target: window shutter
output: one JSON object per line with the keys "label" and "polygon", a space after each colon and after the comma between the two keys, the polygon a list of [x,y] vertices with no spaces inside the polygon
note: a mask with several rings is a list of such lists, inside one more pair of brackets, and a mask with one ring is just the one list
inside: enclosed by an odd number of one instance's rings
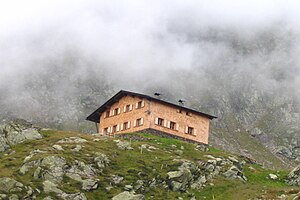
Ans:
{"label": "window shutter", "polygon": [[193,135],[196,136],[196,129],[193,130]]}
{"label": "window shutter", "polygon": [[118,108],[118,114],[120,114],[121,110],[122,109]]}
{"label": "window shutter", "polygon": [[126,110],[126,106],[124,106],[123,111],[125,114]]}
{"label": "window shutter", "polygon": [[110,112],[110,116],[113,116],[114,114],[114,110],[111,110]]}
{"label": "window shutter", "polygon": [[158,125],[158,118],[156,116],[155,120],[155,124]]}
{"label": "window shutter", "polygon": [[131,123],[132,122],[128,121],[128,130],[130,127]]}
{"label": "window shutter", "polygon": [[133,107],[132,103],[131,105],[130,103],[130,109],[129,110],[131,111]]}
{"label": "window shutter", "polygon": [[179,129],[179,125],[180,124],[176,123],[176,128],[177,132]]}
{"label": "window shutter", "polygon": [[167,127],[170,128],[170,121],[165,122],[167,123]]}
{"label": "window shutter", "polygon": [[143,117],[142,119],[141,117],[141,125],[143,125],[144,121]]}
{"label": "window shutter", "polygon": [[163,126],[166,127],[167,127],[167,120],[164,120],[164,122]]}
{"label": "window shutter", "polygon": [[136,127],[136,120],[134,120],[134,125],[132,126]]}
{"label": "window shutter", "polygon": [[120,129],[120,127],[118,123],[116,130],[118,132]]}
{"label": "window shutter", "polygon": [[108,127],[108,129],[107,133],[110,133],[111,131],[111,127]]}
{"label": "window shutter", "polygon": [[124,125],[125,124],[121,123],[121,132],[124,128]]}
{"label": "window shutter", "polygon": [[104,134],[104,129],[102,129],[101,132],[101,134]]}
{"label": "window shutter", "polygon": [[145,105],[144,99],[141,104],[141,107],[144,107]]}
{"label": "window shutter", "polygon": [[185,129],[185,133],[188,133],[188,126],[186,126]]}
{"label": "window shutter", "polygon": [[138,103],[137,101],[135,108],[137,109],[138,107]]}

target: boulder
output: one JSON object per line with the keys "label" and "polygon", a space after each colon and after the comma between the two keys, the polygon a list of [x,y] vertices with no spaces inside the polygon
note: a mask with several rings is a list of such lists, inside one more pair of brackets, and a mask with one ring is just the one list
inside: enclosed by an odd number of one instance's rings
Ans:
{"label": "boulder", "polygon": [[84,179],[86,180],[82,180],[82,189],[87,191],[94,190],[98,188],[98,182],[97,180],[89,179]]}
{"label": "boulder", "polygon": [[113,175],[110,177],[110,181],[112,185],[117,185],[121,183],[124,179],[122,176],[117,175]]}
{"label": "boulder", "polygon": [[70,194],[64,193],[60,195],[59,196],[64,200],[87,200],[87,198],[84,193],[79,192],[77,193]]}
{"label": "boulder", "polygon": [[76,147],[70,150],[76,152],[77,152],[81,150],[82,148],[82,146],[80,145],[76,145]]}
{"label": "boulder", "polygon": [[105,154],[97,152],[96,155],[98,156],[94,158],[94,162],[96,163],[97,167],[101,169],[109,165],[110,161],[109,159]]}
{"label": "boulder", "polygon": [[300,165],[299,165],[295,168],[287,175],[286,182],[290,185],[300,186]]}
{"label": "boulder", "polygon": [[247,180],[247,179],[244,175],[236,166],[232,166],[232,167],[222,174],[227,178],[234,179],[239,179],[244,182],[248,181]]}
{"label": "boulder", "polygon": [[140,194],[135,194],[132,192],[125,191],[113,197],[112,200],[144,200],[144,195]]}
{"label": "boulder", "polygon": [[277,180],[278,178],[278,176],[274,174],[270,174],[268,175],[271,180]]}
{"label": "boulder", "polygon": [[42,168],[41,173],[41,177],[43,177],[43,179],[48,180],[55,183],[59,183],[63,180],[64,170],[66,166],[66,162],[64,158],[59,156],[49,156],[40,160],[40,167]]}

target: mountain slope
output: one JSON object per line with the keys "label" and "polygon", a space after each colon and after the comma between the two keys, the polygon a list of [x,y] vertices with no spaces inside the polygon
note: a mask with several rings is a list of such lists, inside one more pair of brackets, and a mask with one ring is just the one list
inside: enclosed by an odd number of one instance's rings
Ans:
{"label": "mountain slope", "polygon": [[[146,134],[138,133],[130,134],[127,140],[90,135],[72,132],[41,129],[39,131],[43,138],[35,140],[28,140],[12,146],[0,154],[0,186],[0,197],[5,199],[9,197],[47,199],[116,199],[123,199],[127,196],[136,199],[176,199],[180,198],[187,199],[235,199],[274,198],[282,194],[287,195],[299,192],[297,188],[287,185],[284,181],[288,171],[275,171],[263,168],[249,159],[235,155],[210,147],[192,144],[173,139],[168,139]],[[270,174],[276,174],[278,179],[272,181]]]}

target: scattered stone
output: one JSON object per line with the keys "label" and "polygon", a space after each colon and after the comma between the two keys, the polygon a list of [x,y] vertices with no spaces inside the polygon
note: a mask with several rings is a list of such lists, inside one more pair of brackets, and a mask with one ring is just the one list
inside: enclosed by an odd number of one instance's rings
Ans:
{"label": "scattered stone", "polygon": [[124,179],[124,178],[118,175],[112,175],[110,179],[110,180],[113,185],[117,185],[121,183]]}
{"label": "scattered stone", "polygon": [[79,193],[70,194],[64,193],[60,195],[59,196],[64,200],[87,200],[87,199],[84,193],[83,193],[77,192]]}
{"label": "scattered stone", "polygon": [[183,150],[185,149],[184,146],[181,146],[180,149]]}
{"label": "scattered stone", "polygon": [[205,144],[201,145],[200,144],[196,146],[195,149],[196,150],[203,152],[207,152],[209,150],[207,146],[208,145],[203,145]]}
{"label": "scattered stone", "polygon": [[174,153],[179,156],[181,156],[183,153],[183,151],[181,150],[175,150]]}
{"label": "scattered stone", "polygon": [[55,150],[61,151],[65,151],[64,150],[61,145],[58,145],[56,144],[52,146]]}
{"label": "scattered stone", "polygon": [[19,199],[18,195],[14,194],[13,194],[7,199],[10,200],[19,200]]}
{"label": "scattered stone", "polygon": [[114,142],[116,142],[118,148],[122,150],[133,150],[133,148],[131,147],[129,142],[125,141],[118,140],[114,140]]}
{"label": "scattered stone", "polygon": [[129,191],[133,190],[133,186],[131,185],[125,185],[124,188],[124,190]]}
{"label": "scattered stone", "polygon": [[170,146],[173,148],[177,148],[177,146],[173,144]]}
{"label": "scattered stone", "polygon": [[135,194],[132,192],[125,191],[113,197],[112,200],[144,200],[144,195],[140,194]]}
{"label": "scattered stone", "polygon": [[278,178],[278,176],[274,174],[269,174],[269,178],[272,180],[277,180]]}
{"label": "scattered stone", "polygon": [[229,156],[228,159],[234,163],[239,163],[239,162],[235,157],[231,156]]}
{"label": "scattered stone", "polygon": [[97,138],[92,140],[95,142],[101,141],[99,140],[101,139]]}
{"label": "scattered stone", "polygon": [[44,200],[53,200],[52,197],[48,196],[43,199]]}
{"label": "scattered stone", "polygon": [[88,141],[84,139],[79,137],[67,137],[69,138],[65,138],[63,139],[58,141],[57,143],[83,143]]}
{"label": "scattered stone", "polygon": [[24,186],[23,184],[11,178],[7,177],[2,177],[4,178],[0,178],[0,192],[10,193],[15,192],[21,192]]}
{"label": "scattered stone", "polygon": [[81,150],[82,148],[82,146],[80,145],[76,145],[76,147],[70,150],[76,152],[77,152]]}
{"label": "scattered stone", "polygon": [[227,178],[233,179],[237,179],[235,178],[242,180],[240,181],[246,182],[247,180],[247,179],[244,175],[236,166],[231,166],[233,167],[229,167],[231,168],[222,174]]}

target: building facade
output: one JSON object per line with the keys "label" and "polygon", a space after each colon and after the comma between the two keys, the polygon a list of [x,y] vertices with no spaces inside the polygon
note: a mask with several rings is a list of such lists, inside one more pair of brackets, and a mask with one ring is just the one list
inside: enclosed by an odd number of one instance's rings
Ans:
{"label": "building facade", "polygon": [[216,117],[203,113],[194,110],[145,95],[126,91],[121,91],[114,96],[89,116],[86,119],[99,124],[98,131],[100,134],[113,136],[115,134],[119,134],[137,132],[141,132],[144,130],[154,130],[180,138],[206,144],[208,144],[209,128],[210,120]]}

